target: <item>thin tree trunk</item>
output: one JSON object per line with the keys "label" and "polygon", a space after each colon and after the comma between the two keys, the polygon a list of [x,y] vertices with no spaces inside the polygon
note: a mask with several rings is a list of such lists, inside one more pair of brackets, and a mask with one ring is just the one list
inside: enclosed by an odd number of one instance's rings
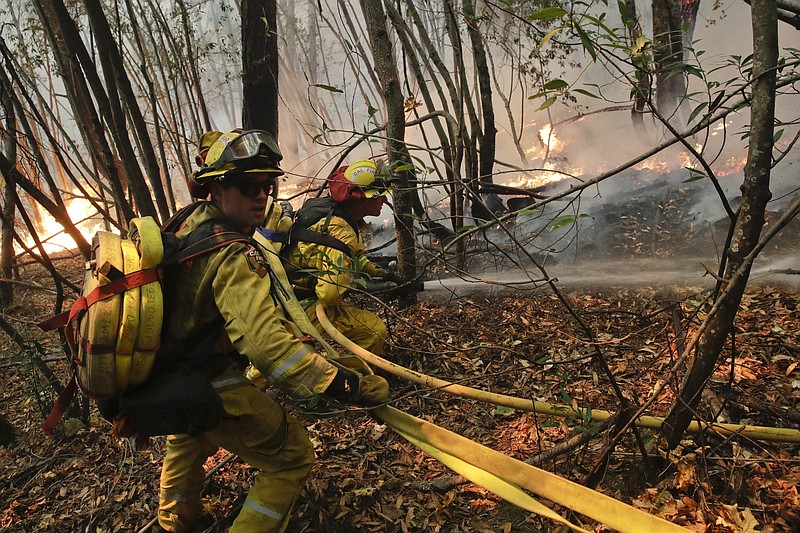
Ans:
{"label": "thin tree trunk", "polygon": [[[390,167],[394,169],[404,166],[413,167],[411,158],[404,142],[405,121],[404,116],[404,105],[394,53],[386,27],[387,16],[380,0],[360,0],[369,36],[377,72],[387,103],[387,149]],[[413,218],[413,190],[410,185],[412,170],[399,171],[400,181],[393,189],[393,195],[395,211],[395,225],[397,234],[398,262],[399,275],[408,281],[416,276],[416,263]],[[400,305],[409,305],[416,300],[416,294],[402,298]]]}
{"label": "thin tree trunk", "polygon": [[478,28],[478,21],[475,11],[473,0],[463,0],[463,10],[472,46],[473,59],[478,81],[482,114],[483,128],[478,137],[480,149],[479,160],[479,181],[487,183],[494,183],[492,178],[496,149],[496,136],[497,132],[492,97],[491,78],[487,61],[487,54],[481,34]]}
{"label": "thin tree trunk", "polygon": [[[136,214],[126,199],[125,191],[122,182],[123,177],[106,139],[97,111],[92,104],[93,100],[76,51],[77,46],[83,48],[83,43],[74,43],[75,39],[80,40],[74,22],[69,16],[63,4],[57,0],[36,0],[35,5],[53,50],[75,117],[76,123],[97,167],[110,184],[116,207],[125,219],[135,218]],[[152,204],[148,192],[147,198],[152,208]],[[102,106],[103,102],[98,99],[98,104]]]}
{"label": "thin tree trunk", "polygon": [[[13,182],[0,175],[0,181],[2,185],[2,197],[0,197],[0,207],[2,211],[2,217],[0,221],[0,274],[5,279],[12,279],[14,263],[13,234],[13,228],[15,212],[15,204],[13,200]],[[16,124],[16,117],[8,89],[4,86],[0,95],[0,103],[2,107],[4,119],[0,150],[10,161],[16,161],[16,144],[15,140]],[[13,302],[14,297],[13,284],[5,281],[0,281],[0,309],[10,306]]]}
{"label": "thin tree trunk", "polygon": [[[633,121],[635,126],[641,128],[643,125],[642,115],[647,107],[647,103],[651,98],[651,85],[652,81],[650,73],[651,67],[647,53],[642,49],[640,53],[632,58],[635,69],[635,77],[636,81],[633,107],[631,112]],[[643,38],[643,34],[640,22],[638,17],[635,0],[625,0],[628,12],[628,17],[627,26],[631,41],[635,48],[637,42]]]}
{"label": "thin tree trunk", "polygon": [[680,6],[675,4],[674,0],[652,0],[653,24],[653,32],[655,45],[654,58],[656,69],[656,107],[662,115],[671,119],[678,108],[680,99],[684,97],[686,92],[686,78],[680,67],[683,61],[683,33],[680,21]]}
{"label": "thin tree trunk", "polygon": [[[119,51],[119,45],[115,40],[99,0],[83,0],[98,48],[104,52],[99,55],[106,83],[106,90],[95,86],[95,94],[97,98],[107,97],[111,113],[110,128],[124,165],[130,188],[142,215],[150,215],[157,219],[166,220],[170,214],[161,178],[161,174],[145,122],[133,91]],[[129,135],[129,128],[126,118],[130,118],[132,125],[132,132],[138,140],[139,158],[134,150]],[[139,160],[140,158],[146,170],[146,177],[156,201],[154,207]],[[89,73],[95,67],[86,61],[82,61],[85,72]]]}
{"label": "thin tree trunk", "polygon": [[124,0],[128,14],[134,41],[139,55],[139,70],[145,86],[152,116],[156,144],[158,151],[161,167],[164,171],[164,184],[170,214],[176,210],[176,205],[174,191],[169,173],[161,122],[159,115],[158,101],[155,86],[149,72],[152,68],[150,55],[145,51],[140,27],[130,0]]}
{"label": "thin tree trunk", "polygon": [[712,374],[724,345],[734,328],[734,322],[749,276],[749,264],[743,261],[756,246],[764,224],[766,206],[771,197],[769,189],[773,142],[777,59],[778,55],[777,14],[775,0],[752,0],[753,56],[753,82],[748,158],[744,173],[744,181],[741,187],[742,199],[734,227],[732,244],[726,252],[727,263],[724,279],[730,279],[742,269],[746,269],[732,287],[700,340],[693,364],[682,385],[679,395],[675,400],[665,421],[664,430],[670,448],[675,448],[692,419],[705,385]]}
{"label": "thin tree trunk", "polygon": [[202,89],[199,73],[197,69],[197,61],[194,52],[194,41],[188,14],[184,0],[176,0],[179,8],[182,28],[186,46],[187,64],[189,71],[192,87],[194,90],[204,127],[205,132],[211,130],[212,128],[207,107]]}
{"label": "thin tree trunk", "polygon": [[242,126],[246,129],[262,129],[278,137],[278,64],[276,10],[276,0],[242,0],[241,24],[242,34],[243,97]]}

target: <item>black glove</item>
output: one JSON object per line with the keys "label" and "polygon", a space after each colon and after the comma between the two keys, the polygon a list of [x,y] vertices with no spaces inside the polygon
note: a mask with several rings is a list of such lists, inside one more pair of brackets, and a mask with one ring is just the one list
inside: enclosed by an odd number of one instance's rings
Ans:
{"label": "black glove", "polygon": [[378,294],[387,293],[397,288],[398,284],[390,281],[382,280],[378,281],[372,280],[368,280],[364,285],[363,290],[370,294]]}
{"label": "black glove", "polygon": [[407,282],[396,274],[392,272],[388,272],[382,276],[383,281],[386,281],[395,283],[398,285],[402,285]]}
{"label": "black glove", "polygon": [[333,398],[347,403],[365,406],[377,405],[388,402],[390,398],[388,382],[384,378],[374,375],[368,375],[361,377],[354,373],[345,370],[339,369],[334,379],[324,393]]}

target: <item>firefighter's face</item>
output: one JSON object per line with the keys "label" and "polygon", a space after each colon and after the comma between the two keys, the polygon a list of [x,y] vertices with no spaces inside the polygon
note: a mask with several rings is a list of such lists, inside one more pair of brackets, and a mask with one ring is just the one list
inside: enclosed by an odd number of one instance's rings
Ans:
{"label": "firefighter's face", "polygon": [[353,200],[349,202],[349,207],[355,218],[360,220],[368,216],[379,216],[386,198],[385,196],[376,196],[371,198],[365,198]]}
{"label": "firefighter's face", "polygon": [[249,173],[240,178],[231,180],[221,183],[213,183],[212,188],[212,194],[216,203],[227,217],[235,223],[246,233],[263,224],[268,197],[275,186],[275,180],[274,175],[267,173]]}

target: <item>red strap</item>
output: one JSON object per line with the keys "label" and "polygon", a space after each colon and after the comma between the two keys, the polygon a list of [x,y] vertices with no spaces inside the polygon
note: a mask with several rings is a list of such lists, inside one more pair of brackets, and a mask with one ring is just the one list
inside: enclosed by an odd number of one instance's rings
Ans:
{"label": "red strap", "polygon": [[46,331],[65,326],[74,321],[79,314],[95,303],[126,291],[158,280],[158,268],[150,268],[141,271],[135,272],[100,286],[96,288],[86,296],[82,296],[77,299],[70,310],[61,313],[38,324],[40,328]]}
{"label": "red strap", "polygon": [[50,414],[42,425],[41,428],[45,433],[52,436],[56,426],[64,415],[69,407],[77,389],[77,378],[75,373],[73,373],[66,387],[58,397],[54,404]]}

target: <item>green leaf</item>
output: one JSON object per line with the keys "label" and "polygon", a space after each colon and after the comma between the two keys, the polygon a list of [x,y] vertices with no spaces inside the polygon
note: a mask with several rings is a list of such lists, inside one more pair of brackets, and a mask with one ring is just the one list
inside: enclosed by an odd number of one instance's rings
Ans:
{"label": "green leaf", "polygon": [[626,3],[622,0],[618,0],[617,5],[618,3],[618,8],[621,16],[621,20],[624,25],[627,26],[630,20],[629,10]]}
{"label": "green leaf", "polygon": [[527,17],[529,21],[530,20],[541,20],[557,18],[566,15],[567,11],[559,7],[549,7],[541,10]]}
{"label": "green leaf", "polygon": [[317,87],[331,92],[338,93],[343,93],[344,91],[336,87],[328,85],[322,84],[315,84],[312,86]]}
{"label": "green leaf", "polygon": [[600,99],[601,97],[583,89],[574,89],[574,92],[576,92],[592,98]]}
{"label": "green leaf", "polygon": [[368,113],[369,117],[373,117],[378,110],[375,108],[370,104],[368,106]]}
{"label": "green leaf", "polygon": [[690,172],[690,177],[685,180],[684,179],[684,183],[688,183],[700,180],[706,178],[706,174],[703,170],[691,167],[684,167]]}
{"label": "green leaf", "polygon": [[726,95],[725,91],[720,91],[712,103],[709,107],[709,111],[713,111],[717,109],[719,105],[722,100]]}
{"label": "green leaf", "polygon": [[560,423],[556,421],[546,421],[541,424],[542,427],[546,428],[550,428],[559,427]]}
{"label": "green leaf", "polygon": [[396,173],[397,172],[402,172],[407,171],[414,170],[414,165],[410,164],[403,164],[394,169]]}
{"label": "green leaf", "polygon": [[537,108],[537,111],[546,109],[554,104],[557,98],[557,97],[554,96],[549,98],[542,104]]}
{"label": "green leaf", "polygon": [[549,229],[551,231],[567,226],[572,225],[576,223],[578,219],[590,217],[585,214],[581,214],[577,216],[573,215],[565,215],[558,217],[553,220]]}
{"label": "green leaf", "polygon": [[702,70],[692,65],[684,64],[682,69],[690,75],[693,75],[701,79],[703,78],[703,75]]}
{"label": "green leaf", "polygon": [[596,60],[596,52],[593,44],[591,40],[584,30],[576,23],[575,28],[578,33],[585,50],[589,53],[592,58],[592,60]]}
{"label": "green leaf", "polygon": [[562,29],[562,27],[558,27],[549,31],[544,37],[537,47],[536,50],[537,53],[551,40],[554,35]]}
{"label": "green leaf", "polygon": [[687,123],[691,124],[693,121],[697,116],[699,114],[707,107],[707,102],[702,102],[693,110],[688,119]]}
{"label": "green leaf", "polygon": [[778,142],[778,141],[782,136],[784,132],[784,129],[780,129],[775,133],[773,141],[773,144]]}
{"label": "green leaf", "polygon": [[515,411],[515,409],[509,407],[503,406],[496,406],[495,413],[495,415],[503,416],[507,416],[513,414]]}
{"label": "green leaf", "polygon": [[569,86],[569,84],[563,80],[559,79],[555,79],[548,82],[544,85],[544,88],[549,91],[555,90],[559,90],[565,88]]}

